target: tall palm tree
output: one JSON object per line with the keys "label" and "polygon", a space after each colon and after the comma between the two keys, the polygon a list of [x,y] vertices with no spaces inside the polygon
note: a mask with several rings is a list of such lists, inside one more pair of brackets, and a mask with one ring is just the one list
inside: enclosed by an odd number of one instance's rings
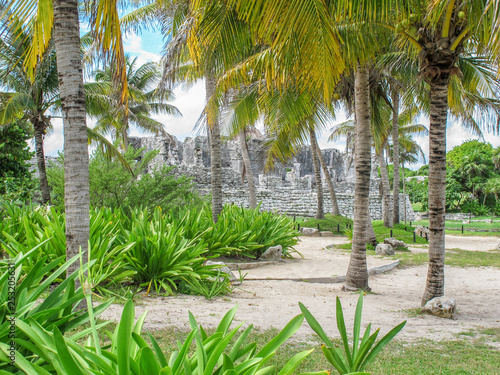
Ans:
{"label": "tall palm tree", "polygon": [[[81,251],[86,252],[88,248],[89,230],[89,216],[88,143],[85,108],[85,97],[83,85],[83,74],[80,44],[79,9],[77,0],[58,0],[39,2],[35,0],[2,2],[3,8],[2,18],[7,15],[9,20],[17,19],[32,36],[32,42],[24,62],[28,75],[32,80],[39,58],[43,57],[52,37],[55,44],[61,106],[64,128],[65,158],[65,198],[66,220],[66,252],[68,260]],[[115,60],[121,66],[119,58],[123,52],[118,14],[116,2],[103,0],[93,4],[99,6],[99,11],[94,13],[92,27],[103,50],[113,52],[118,56]],[[80,266],[75,261],[68,269],[69,274]],[[123,84],[124,69],[118,69]]]}
{"label": "tall palm tree", "polygon": [[[103,133],[114,133],[116,139],[120,139],[124,147],[128,147],[129,127],[131,123],[142,130],[157,134],[167,135],[162,123],[151,118],[151,114],[167,114],[180,117],[179,109],[165,102],[173,98],[171,92],[167,90],[161,90],[157,88],[161,75],[159,67],[155,62],[149,62],[137,67],[137,58],[132,59],[126,55],[125,62],[127,69],[127,86],[128,104],[126,108],[116,101],[117,94],[113,92],[114,87],[113,82],[115,73],[110,67],[95,72],[95,81],[85,84],[87,108],[88,115],[98,121],[94,130]],[[127,113],[123,113],[126,109]]]}
{"label": "tall palm tree", "polygon": [[50,44],[44,56],[35,68],[34,79],[30,80],[23,68],[23,62],[30,45],[30,36],[24,31],[19,23],[15,22],[10,23],[4,20],[7,25],[0,39],[0,84],[8,91],[0,93],[0,125],[10,123],[20,118],[28,120],[33,127],[35,139],[35,148],[40,181],[40,188],[42,195],[42,203],[50,203],[50,195],[46,172],[43,142],[47,131],[51,129],[51,119],[55,116],[50,113],[54,111],[59,102],[59,96],[56,59],[54,45]]}

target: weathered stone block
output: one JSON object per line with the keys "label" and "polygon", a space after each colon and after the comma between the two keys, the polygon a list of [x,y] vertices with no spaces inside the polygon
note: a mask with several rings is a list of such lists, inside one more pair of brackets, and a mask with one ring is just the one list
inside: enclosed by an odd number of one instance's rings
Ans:
{"label": "weathered stone block", "polygon": [[394,250],[392,246],[388,244],[380,244],[380,243],[376,246],[375,251],[377,255],[393,255],[395,254]]}
{"label": "weathered stone block", "polygon": [[456,311],[456,302],[454,298],[452,298],[441,296],[443,297],[437,297],[432,299],[426,303],[426,305],[422,308],[421,312],[442,317],[445,318],[452,319]]}

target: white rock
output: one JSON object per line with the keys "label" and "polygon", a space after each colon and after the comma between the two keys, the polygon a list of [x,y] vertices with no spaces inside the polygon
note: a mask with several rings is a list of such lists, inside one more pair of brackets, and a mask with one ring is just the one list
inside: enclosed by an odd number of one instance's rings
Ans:
{"label": "white rock", "polygon": [[394,250],[392,246],[388,244],[383,244],[379,243],[376,247],[375,250],[377,255],[395,255]]}
{"label": "white rock", "polygon": [[300,231],[303,235],[308,236],[319,236],[319,230],[315,228],[313,228],[301,227]]}
{"label": "white rock", "polygon": [[259,257],[259,260],[277,260],[281,259],[282,253],[282,248],[281,244],[276,246],[270,247]]}
{"label": "white rock", "polygon": [[422,312],[434,315],[445,318],[453,319],[454,315],[456,311],[456,302],[454,298],[451,298],[443,296],[441,297],[436,297],[427,302],[425,306],[422,308],[421,312]]}
{"label": "white rock", "polygon": [[388,244],[392,246],[394,249],[400,247],[402,247],[408,249],[408,245],[406,244],[402,241],[395,239],[397,238],[391,237],[389,238],[385,238],[384,240],[384,244]]}
{"label": "white rock", "polygon": [[234,281],[238,280],[234,274],[224,262],[217,262],[209,260],[205,263],[205,265],[210,266],[219,266],[214,268],[219,268],[220,272],[228,275],[230,280],[230,281],[234,282]]}

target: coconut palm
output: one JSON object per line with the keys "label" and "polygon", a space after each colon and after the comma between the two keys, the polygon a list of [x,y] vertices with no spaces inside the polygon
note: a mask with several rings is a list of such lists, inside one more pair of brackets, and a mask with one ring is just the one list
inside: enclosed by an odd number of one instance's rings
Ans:
{"label": "coconut palm", "polygon": [[[2,17],[7,16],[9,20],[18,20],[32,37],[32,41],[24,62],[28,76],[32,80],[39,59],[43,57],[51,39],[53,39],[56,52],[61,108],[64,126],[65,162],[65,199],[66,221],[66,253],[68,259],[81,251],[86,252],[88,248],[89,224],[88,138],[87,134],[82,62],[80,44],[79,9],[77,0],[62,0],[44,1],[28,0],[24,1],[16,0],[7,2],[3,9]],[[92,29],[104,51],[112,51],[116,57],[115,61],[122,67],[120,56],[123,56],[120,27],[116,2],[104,0],[92,3],[95,11],[92,20]],[[125,87],[123,69],[117,69],[122,82],[122,87]],[[69,274],[80,266],[74,262],[68,269]],[[81,261],[86,262],[86,256]]]}
{"label": "coconut palm", "polygon": [[8,124],[20,119],[28,120],[33,127],[35,139],[35,148],[40,181],[40,188],[42,195],[42,203],[50,203],[50,195],[46,172],[43,143],[45,135],[51,128],[51,118],[55,117],[53,113],[59,102],[59,96],[56,59],[54,45],[50,44],[43,58],[36,66],[33,80],[30,80],[23,68],[22,62],[30,45],[30,38],[18,23],[13,22],[7,25],[0,40],[0,84],[8,91],[0,93],[0,124]]}
{"label": "coconut palm", "polygon": [[[126,108],[116,101],[116,93],[113,93],[113,78],[115,74],[110,67],[95,72],[95,81],[85,84],[87,111],[90,117],[97,120],[94,130],[104,134],[113,133],[116,139],[120,139],[124,147],[128,146],[128,137],[130,123],[141,129],[156,134],[167,135],[163,124],[151,118],[151,114],[167,114],[175,116],[181,116],[177,108],[165,102],[173,97],[169,90],[158,90],[157,88],[161,75],[159,67],[155,62],[149,62],[137,67],[137,58],[132,59],[125,55],[125,62],[127,69],[127,86],[128,104]],[[127,113],[122,113],[126,109]]]}

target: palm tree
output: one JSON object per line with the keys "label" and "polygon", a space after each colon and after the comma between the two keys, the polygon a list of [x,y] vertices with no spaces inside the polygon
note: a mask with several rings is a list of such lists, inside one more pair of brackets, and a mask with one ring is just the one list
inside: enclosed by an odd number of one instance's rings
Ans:
{"label": "palm tree", "polygon": [[[9,2],[3,8],[2,17],[7,16],[9,20],[16,19],[32,36],[32,41],[24,62],[28,76],[33,79],[38,59],[42,58],[52,38],[55,44],[60,97],[64,128],[65,158],[65,199],[66,221],[66,255],[68,260],[81,251],[86,252],[88,248],[89,230],[89,198],[88,143],[83,82],[83,74],[80,42],[79,9],[77,0],[56,0],[45,2],[38,2],[34,0]],[[99,6],[99,11],[93,12],[98,17],[93,17],[92,27],[103,50],[114,52],[117,57],[115,61],[122,66],[120,57],[123,53],[120,28],[118,20],[118,10],[115,3],[103,0],[91,4]],[[69,274],[79,268],[79,264],[75,262],[66,270]],[[123,69],[118,69],[123,88],[125,88]],[[81,260],[86,263],[86,256]]]}
{"label": "palm tree", "polygon": [[[157,134],[167,135],[163,124],[151,118],[151,114],[167,114],[175,116],[181,116],[177,108],[165,102],[173,97],[170,91],[157,89],[161,74],[158,65],[154,62],[148,62],[137,68],[137,58],[132,59],[125,55],[125,62],[127,69],[127,86],[128,104],[126,108],[116,101],[116,94],[112,91],[114,87],[113,83],[114,75],[113,69],[97,70],[95,74],[95,81],[85,84],[87,111],[89,116],[98,120],[94,130],[104,134],[112,132],[115,134],[115,139],[120,139],[124,147],[128,146],[128,135],[130,123],[142,130]],[[122,112],[126,110],[126,115]]]}
{"label": "palm tree", "polygon": [[47,131],[51,129],[51,120],[54,116],[49,113],[54,111],[59,102],[58,79],[54,45],[50,44],[44,56],[35,68],[34,79],[30,80],[23,68],[22,64],[30,45],[30,39],[18,23],[10,23],[6,20],[7,26],[0,42],[0,84],[9,91],[0,93],[0,125],[8,124],[20,119],[28,120],[33,125],[37,163],[40,179],[40,188],[42,195],[42,204],[50,203],[50,195],[46,172],[43,142]]}

